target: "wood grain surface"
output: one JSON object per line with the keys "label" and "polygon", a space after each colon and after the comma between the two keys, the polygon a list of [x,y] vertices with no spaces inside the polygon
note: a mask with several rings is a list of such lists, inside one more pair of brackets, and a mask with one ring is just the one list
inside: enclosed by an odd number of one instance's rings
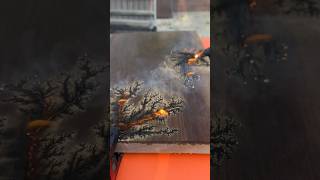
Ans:
{"label": "wood grain surface", "polygon": [[[133,141],[135,143],[140,143],[177,144],[207,144],[209,147],[210,129],[209,127],[210,123],[210,88],[210,71],[208,67],[202,67],[196,70],[201,74],[201,79],[194,89],[187,89],[179,78],[179,74],[175,72],[172,68],[164,65],[165,57],[173,50],[177,50],[187,48],[192,48],[201,49],[201,42],[196,33],[192,32],[163,32],[159,33],[151,32],[146,33],[141,32],[139,33],[130,33],[116,34],[111,37],[110,52],[110,79],[111,87],[125,85],[130,81],[135,80],[140,80],[144,81],[145,87],[154,89],[167,97],[172,96],[179,96],[185,99],[185,107],[183,112],[169,121],[169,127],[179,129],[179,133],[171,137],[165,136],[159,136]],[[126,146],[128,150],[132,150],[130,146]],[[158,151],[155,147],[154,151]],[[154,150],[150,149],[150,153]]]}
{"label": "wood grain surface", "polygon": [[[320,179],[320,87],[319,83],[320,69],[319,53],[320,31],[319,19],[278,16],[256,18],[258,32],[268,32],[277,40],[281,42],[287,42],[289,49],[287,63],[271,64],[266,68],[271,80],[268,85],[252,83],[245,86],[227,78],[224,72],[226,66],[225,59],[216,52],[214,78],[214,98],[213,105],[216,110],[223,110],[232,112],[243,125],[239,133],[240,145],[233,156],[220,167],[213,170],[213,179],[226,180],[302,180],[306,179],[313,180]],[[222,24],[214,24],[218,26]]]}
{"label": "wood grain surface", "polygon": [[[60,74],[60,72],[70,72],[75,65],[79,57],[86,53],[97,63],[106,63],[107,49],[108,43],[105,37],[108,24],[106,20],[107,15],[106,6],[108,2],[104,0],[93,1],[89,0],[80,1],[76,0],[50,0],[44,1],[32,0],[23,2],[16,0],[1,2],[0,21],[2,22],[0,30],[0,90],[2,87],[2,83],[15,83],[21,79],[37,74],[44,80]],[[27,121],[26,117],[21,115],[18,111],[15,105],[0,104],[0,115],[8,117],[8,127],[6,136],[1,136],[0,161],[0,179],[25,179],[25,175],[27,152],[25,129]],[[101,87],[97,95],[89,106],[88,111],[84,112],[68,121],[64,121],[57,128],[62,131],[76,130],[79,135],[78,141],[92,141],[87,138],[93,135],[90,130],[94,124],[105,117],[106,97],[107,77],[108,73],[106,73],[101,81]],[[107,179],[104,176],[105,173],[101,173],[101,179]]]}

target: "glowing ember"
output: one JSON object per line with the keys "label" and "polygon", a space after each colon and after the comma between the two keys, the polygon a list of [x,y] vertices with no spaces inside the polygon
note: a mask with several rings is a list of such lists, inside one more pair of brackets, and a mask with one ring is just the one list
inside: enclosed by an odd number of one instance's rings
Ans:
{"label": "glowing ember", "polygon": [[192,65],[197,63],[197,59],[195,58],[192,58],[188,59],[188,63],[187,61],[188,65]]}
{"label": "glowing ember", "polygon": [[201,56],[203,53],[203,51],[198,51],[194,56],[196,59],[200,57],[201,57]]}
{"label": "glowing ember", "polygon": [[186,73],[187,78],[188,77],[192,77],[194,74],[194,72],[190,72],[192,71]]}
{"label": "glowing ember", "polygon": [[123,106],[127,101],[127,99],[121,99],[118,101],[118,105]]}
{"label": "glowing ember", "polygon": [[158,111],[154,113],[157,117],[162,117],[163,118],[168,116],[169,114],[166,110],[162,109],[158,110]]}
{"label": "glowing ember", "polygon": [[27,130],[33,130],[42,128],[46,128],[49,127],[52,123],[50,121],[46,120],[34,120],[32,121],[27,124]]}

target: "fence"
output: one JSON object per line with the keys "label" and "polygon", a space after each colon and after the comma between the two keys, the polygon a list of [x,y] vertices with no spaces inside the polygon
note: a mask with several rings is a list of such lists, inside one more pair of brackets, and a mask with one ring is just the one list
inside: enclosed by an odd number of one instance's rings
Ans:
{"label": "fence", "polygon": [[156,19],[157,15],[156,10],[156,0],[110,0],[110,21],[111,27],[116,27],[137,28],[141,28],[149,30],[154,30],[156,27]]}

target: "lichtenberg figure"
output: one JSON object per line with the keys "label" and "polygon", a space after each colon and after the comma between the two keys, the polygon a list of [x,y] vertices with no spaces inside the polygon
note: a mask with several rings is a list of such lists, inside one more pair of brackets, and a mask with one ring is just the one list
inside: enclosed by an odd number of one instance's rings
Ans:
{"label": "lichtenberg figure", "polygon": [[73,72],[63,73],[59,76],[48,80],[42,80],[38,75],[22,80],[15,84],[8,84],[4,87],[7,98],[2,99],[3,102],[17,104],[19,109],[31,122],[35,120],[41,120],[54,121],[71,116],[86,109],[86,104],[92,97],[100,85],[97,81],[97,77],[106,72],[106,66],[93,65],[87,56],[85,56],[80,59],[78,64]]}
{"label": "lichtenberg figure", "polygon": [[211,163],[214,167],[222,165],[222,163],[226,160],[231,158],[231,156],[235,150],[239,143],[238,141],[238,137],[236,133],[237,129],[239,128],[241,124],[232,117],[221,113],[215,113],[213,119],[211,123]]}
{"label": "lichtenberg figure", "polygon": [[272,35],[262,34],[254,34],[256,35],[251,35],[244,39],[242,46],[232,45],[234,46],[228,45],[222,49],[224,54],[228,59],[232,60],[232,64],[230,68],[226,70],[227,76],[239,79],[245,84],[252,80],[261,82],[269,84],[270,80],[264,71],[267,64],[278,63],[287,61],[288,55],[288,46],[284,43],[279,43],[272,40]]}
{"label": "lichtenberg figure", "polygon": [[118,130],[118,139],[123,140],[141,137],[144,137],[158,135],[166,135],[170,136],[177,132],[177,129],[172,129],[168,127],[167,123],[170,118],[183,110],[183,99],[176,97],[172,97],[168,100],[166,99],[157,92],[155,92],[150,89],[146,90],[142,88],[143,83],[136,81],[127,87],[123,88],[113,88],[111,91],[111,117],[112,123],[111,128],[114,128]]}
{"label": "lichtenberg figure", "polygon": [[85,55],[79,59],[79,63],[73,72],[64,73],[60,76],[50,80],[42,80],[38,75],[22,80],[15,84],[7,84],[2,87],[5,98],[1,101],[5,103],[16,104],[18,108],[24,115],[26,122],[25,132],[27,137],[27,149],[28,153],[25,179],[29,180],[34,180],[39,177],[40,169],[40,163],[39,155],[41,152],[41,140],[47,129],[50,128],[55,121],[64,120],[84,110],[85,112],[87,103],[91,100],[100,85],[97,81],[98,77],[106,71],[106,66],[93,65],[91,59],[86,55]]}
{"label": "lichtenberg figure", "polygon": [[143,84],[142,82],[134,81],[128,87],[111,89],[110,116],[111,121],[110,130],[110,164],[111,180],[112,178],[112,174],[116,174],[121,158],[121,154],[115,152],[116,145],[119,140],[127,140],[160,135],[171,136],[179,131],[168,127],[168,121],[173,116],[179,113],[183,110],[183,105],[184,101],[178,97],[172,97],[168,100],[166,99],[157,92],[155,92],[150,89],[147,90],[142,88]]}
{"label": "lichtenberg figure", "polygon": [[206,48],[208,49],[200,50],[192,50],[194,49],[188,50],[186,49],[182,51],[173,51],[168,57],[169,61],[173,62],[174,63],[174,67],[179,67],[180,69],[180,73],[182,76],[184,81],[184,85],[189,88],[195,88],[195,83],[200,80],[200,75],[193,71],[192,68],[194,66],[210,66],[210,48]]}

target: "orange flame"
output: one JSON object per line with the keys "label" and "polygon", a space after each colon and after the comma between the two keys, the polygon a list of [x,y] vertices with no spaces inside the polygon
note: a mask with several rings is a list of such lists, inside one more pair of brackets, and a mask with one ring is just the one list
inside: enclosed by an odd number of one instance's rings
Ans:
{"label": "orange flame", "polygon": [[162,117],[163,118],[168,116],[169,114],[166,110],[162,109],[158,110],[158,111],[154,113],[157,117]]}
{"label": "orange flame", "polygon": [[118,101],[118,105],[121,106],[122,106],[129,100],[125,99],[121,99]]}
{"label": "orange flame", "polygon": [[187,65],[188,64],[189,65],[193,65],[197,63],[198,62],[198,58],[200,58],[203,52],[204,51],[198,51],[198,52],[194,54],[194,58],[192,58],[188,59]]}
{"label": "orange flame", "polygon": [[45,128],[49,127],[52,123],[48,120],[34,120],[32,121],[27,124],[27,128],[28,130],[32,130],[36,129]]}
{"label": "orange flame", "polygon": [[188,59],[188,60],[187,64],[190,65],[196,64],[197,62],[197,58],[192,58]]}
{"label": "orange flame", "polygon": [[195,54],[194,58],[195,56],[196,60],[197,58],[201,57],[204,51],[200,50]]}

